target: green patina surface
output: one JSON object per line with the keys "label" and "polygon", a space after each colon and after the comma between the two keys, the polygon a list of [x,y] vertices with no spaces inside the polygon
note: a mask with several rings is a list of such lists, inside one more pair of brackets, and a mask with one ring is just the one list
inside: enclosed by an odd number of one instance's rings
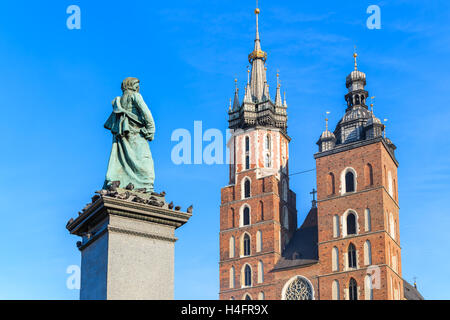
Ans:
{"label": "green patina surface", "polygon": [[139,80],[135,78],[128,78],[123,81],[122,86],[123,96],[113,99],[113,111],[104,125],[106,129],[110,130],[113,136],[113,143],[104,185],[105,189],[114,181],[120,181],[120,186],[124,187],[132,183],[136,189],[144,188],[148,191],[154,191],[154,181],[155,177],[153,160],[148,141],[152,141],[155,133],[155,124],[151,113],[139,92]]}

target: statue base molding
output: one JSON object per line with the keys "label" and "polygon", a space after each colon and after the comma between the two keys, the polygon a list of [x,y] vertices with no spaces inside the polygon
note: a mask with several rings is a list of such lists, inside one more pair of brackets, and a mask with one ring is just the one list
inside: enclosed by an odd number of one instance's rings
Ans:
{"label": "statue base molding", "polygon": [[164,197],[165,193],[160,194],[132,191],[118,188],[114,190],[99,190],[91,203],[87,205],[75,220],[71,219],[66,226],[70,233],[83,238],[76,243],[81,253],[81,281],[80,300],[108,300],[125,299],[139,300],[174,299],[174,246],[176,241],[175,230],[187,222],[192,215],[192,207],[188,208],[188,212],[181,212],[179,207],[173,208],[172,203],[166,204]]}

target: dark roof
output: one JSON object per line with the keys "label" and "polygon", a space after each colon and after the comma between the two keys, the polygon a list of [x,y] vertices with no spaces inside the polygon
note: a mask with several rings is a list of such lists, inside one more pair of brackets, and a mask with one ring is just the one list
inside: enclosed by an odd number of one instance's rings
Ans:
{"label": "dark roof", "polygon": [[404,285],[404,296],[406,300],[424,300],[424,298],[419,292],[416,287],[413,286],[406,281],[405,280],[403,281]]}
{"label": "dark roof", "polygon": [[318,262],[318,248],[317,244],[318,240],[317,212],[317,208],[312,208],[305,219],[304,223],[302,225],[294,234],[285,248],[280,259],[274,267],[273,271],[288,268],[308,265],[313,264]]}

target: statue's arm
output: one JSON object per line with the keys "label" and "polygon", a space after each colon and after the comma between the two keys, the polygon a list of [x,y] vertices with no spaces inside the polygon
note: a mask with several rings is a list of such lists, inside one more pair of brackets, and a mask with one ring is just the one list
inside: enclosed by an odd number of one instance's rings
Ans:
{"label": "statue's arm", "polygon": [[141,114],[144,121],[145,127],[152,141],[155,131],[155,124],[151,113],[148,107],[144,101],[141,94],[139,93],[135,93],[135,100],[137,108]]}

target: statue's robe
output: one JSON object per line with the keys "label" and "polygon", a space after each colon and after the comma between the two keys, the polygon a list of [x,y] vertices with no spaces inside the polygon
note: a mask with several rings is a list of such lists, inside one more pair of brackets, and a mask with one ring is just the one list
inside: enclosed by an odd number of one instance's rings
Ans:
{"label": "statue's robe", "polygon": [[113,102],[113,111],[103,127],[110,130],[113,135],[113,143],[104,185],[104,189],[114,181],[120,181],[120,187],[124,188],[131,182],[135,188],[144,188],[148,191],[153,191],[154,187],[154,167],[151,153],[148,142],[153,140],[155,130],[155,126],[151,112],[145,103],[140,93],[129,90],[126,90],[122,97],[117,97]]}

